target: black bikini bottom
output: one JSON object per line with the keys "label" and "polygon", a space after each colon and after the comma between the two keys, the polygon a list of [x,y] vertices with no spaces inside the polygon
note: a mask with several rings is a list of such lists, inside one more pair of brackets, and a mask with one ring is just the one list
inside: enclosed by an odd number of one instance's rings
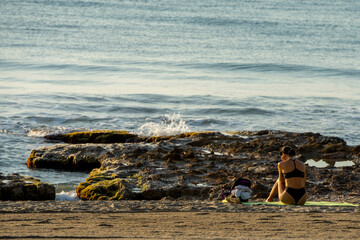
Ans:
{"label": "black bikini bottom", "polygon": [[305,188],[296,189],[288,187],[285,188],[286,192],[290,194],[294,199],[295,200],[295,204],[299,203],[298,202],[304,195],[306,193]]}

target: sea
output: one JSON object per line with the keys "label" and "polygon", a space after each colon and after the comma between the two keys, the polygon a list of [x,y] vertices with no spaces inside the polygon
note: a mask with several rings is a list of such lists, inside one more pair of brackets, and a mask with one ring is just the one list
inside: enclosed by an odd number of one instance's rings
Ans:
{"label": "sea", "polygon": [[168,135],[192,131],[281,130],[297,132],[315,132],[344,139],[350,145],[360,145],[360,0],[105,0],[0,0],[0,170],[3,174],[16,173],[33,176],[55,185],[59,200],[74,199],[74,186],[86,179],[88,173],[84,173],[43,169],[28,169],[25,163],[32,149],[54,144],[45,141],[43,135],[84,130],[113,129],[123,130],[147,136]]}

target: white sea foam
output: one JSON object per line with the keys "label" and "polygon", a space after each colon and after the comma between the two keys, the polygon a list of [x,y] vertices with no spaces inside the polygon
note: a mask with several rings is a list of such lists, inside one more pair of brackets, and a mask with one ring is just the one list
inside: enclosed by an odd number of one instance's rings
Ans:
{"label": "white sea foam", "polygon": [[39,129],[32,129],[34,130],[30,130],[27,134],[27,136],[32,137],[43,137],[47,135],[48,135],[48,131]]}
{"label": "white sea foam", "polygon": [[12,132],[6,129],[0,129],[0,133],[8,134]]}
{"label": "white sea foam", "polygon": [[30,130],[27,134],[27,136],[32,137],[45,137],[46,135],[59,134],[66,133],[74,131],[74,129],[65,127],[61,127],[59,126],[57,127],[49,127],[34,129]]}
{"label": "white sea foam", "polygon": [[140,135],[151,136],[165,136],[174,135],[186,132],[189,132],[190,130],[186,123],[184,119],[183,120],[180,113],[174,113],[172,114],[164,114],[163,117],[162,121],[160,123],[152,122],[148,122],[139,127],[139,133]]}
{"label": "white sea foam", "polygon": [[75,191],[73,191],[67,192],[63,191],[61,192],[57,194],[56,193],[56,197],[55,200],[58,201],[78,201],[80,200],[77,195]]}

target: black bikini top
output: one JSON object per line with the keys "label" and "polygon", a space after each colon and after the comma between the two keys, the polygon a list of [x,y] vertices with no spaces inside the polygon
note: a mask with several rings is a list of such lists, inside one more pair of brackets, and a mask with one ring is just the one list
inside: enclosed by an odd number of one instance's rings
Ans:
{"label": "black bikini top", "polygon": [[288,173],[284,173],[284,178],[287,179],[295,177],[299,177],[304,178],[304,172],[301,171],[296,168],[295,160],[293,160],[294,161],[294,165],[295,169],[292,171]]}

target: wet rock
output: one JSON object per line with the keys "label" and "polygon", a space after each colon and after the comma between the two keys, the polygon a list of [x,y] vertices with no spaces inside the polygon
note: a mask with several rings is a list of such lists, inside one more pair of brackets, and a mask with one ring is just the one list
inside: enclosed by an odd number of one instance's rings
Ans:
{"label": "wet rock", "polygon": [[86,180],[85,182],[79,184],[76,190],[78,196],[84,200],[120,200],[124,199],[131,200],[159,200],[165,197],[177,198],[187,196],[200,196],[204,197],[204,195],[210,188],[191,187],[184,185],[164,185],[161,187],[155,185],[150,181],[137,174],[124,178],[115,173],[112,173],[106,170],[94,169]]}
{"label": "wet rock", "polygon": [[351,151],[351,154],[356,155],[354,156],[360,157],[360,145],[357,146],[353,147],[352,147],[350,151]]}
{"label": "wet rock", "polygon": [[42,182],[38,179],[34,178],[30,176],[24,176],[17,174],[12,174],[8,175],[0,175],[0,200],[11,200],[15,201],[30,200],[55,200],[55,187],[50,184]]}
{"label": "wet rock", "polygon": [[97,130],[95,131],[74,132],[63,134],[49,135],[45,136],[46,139],[51,140],[63,141],[63,142],[76,144],[77,143],[122,143],[132,141],[137,138],[137,136],[126,131],[112,130]]}
{"label": "wet rock", "polygon": [[335,152],[331,153],[323,154],[322,158],[325,159],[346,159],[346,156],[347,154],[343,152]]}
{"label": "wet rock", "polygon": [[183,152],[182,150],[178,148],[175,148],[173,149],[163,157],[163,159],[168,161],[169,162],[174,161],[178,161],[182,160],[181,153]]}
{"label": "wet rock", "polygon": [[342,142],[338,143],[329,143],[325,145],[322,151],[325,153],[343,152],[347,151],[349,148],[347,147],[345,142]]}
{"label": "wet rock", "polygon": [[[28,160],[28,167],[44,167],[77,170],[93,170],[86,181],[80,184],[77,189],[77,193],[82,199],[95,200],[145,199],[156,200],[169,197],[174,198],[213,198],[221,188],[228,185],[234,178],[243,177],[250,179],[253,183],[254,197],[259,198],[265,198],[278,177],[277,163],[280,159],[279,150],[286,145],[292,146],[296,150],[298,159],[304,162],[308,159],[323,159],[328,161],[341,158],[351,159],[356,164],[351,168],[342,167],[340,171],[330,166],[324,169],[308,167],[307,179],[309,192],[319,194],[331,191],[344,191],[348,188],[357,186],[356,182],[360,182],[359,175],[357,171],[360,148],[347,146],[341,138],[329,137],[316,133],[296,133],[272,130],[248,131],[222,133],[216,132],[200,132],[186,133],[173,136],[146,137],[132,136],[126,142],[101,144],[97,143],[91,138],[90,143],[76,144],[63,144],[33,150]],[[82,142],[87,141],[82,137]]]}
{"label": "wet rock", "polygon": [[118,175],[114,173],[109,173],[105,171],[101,171],[100,169],[94,169],[89,175],[85,182],[80,183],[76,188],[76,192],[79,197],[84,200],[111,200],[132,199],[134,194],[128,189],[134,188],[130,182],[123,178],[118,177]]}
{"label": "wet rock", "polygon": [[99,145],[58,145],[51,147],[46,147],[33,150],[31,152],[26,163],[29,168],[45,168],[60,169],[78,171],[89,171],[96,168],[100,167],[103,156],[107,151],[106,148]]}

